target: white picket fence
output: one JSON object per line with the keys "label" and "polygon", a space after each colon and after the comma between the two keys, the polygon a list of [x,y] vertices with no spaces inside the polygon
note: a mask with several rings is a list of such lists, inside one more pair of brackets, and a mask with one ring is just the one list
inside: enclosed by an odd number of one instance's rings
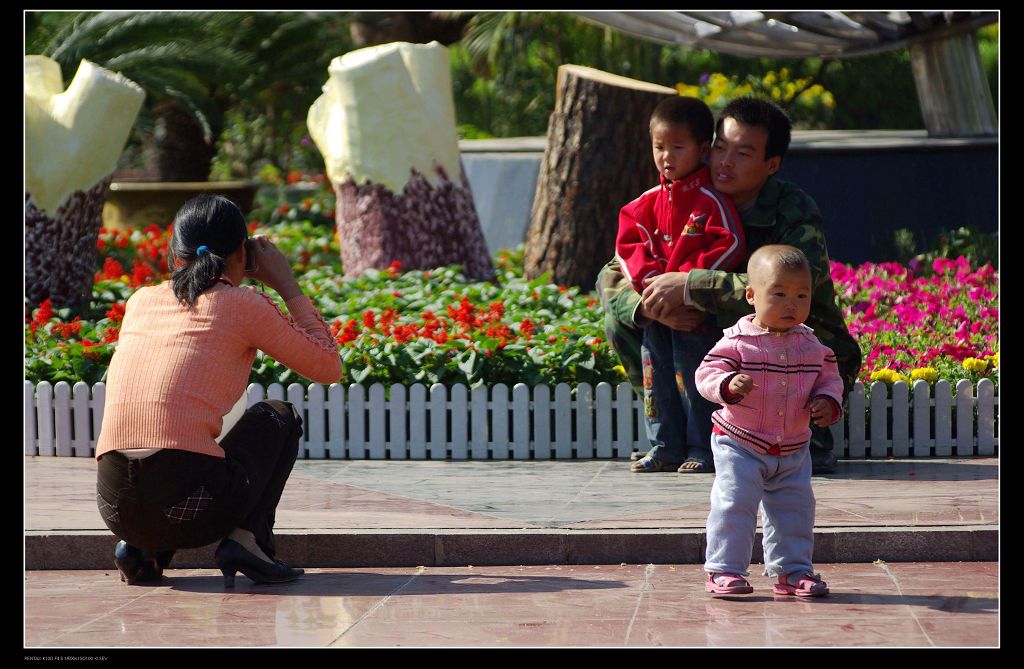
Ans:
{"label": "white picket fence", "polygon": [[[643,429],[642,403],[625,381],[617,386],[580,384],[574,391],[564,383],[554,388],[517,384],[510,390],[502,383],[491,388],[433,385],[391,386],[387,391],[382,384],[341,386],[272,384],[266,391],[258,384],[250,385],[243,403],[248,406],[267,398],[292,401],[304,417],[303,457],[310,459],[441,459],[466,460],[626,458],[634,450],[645,450],[650,446]],[[915,381],[913,391],[902,381],[893,385],[891,396],[883,382],[872,383],[869,401],[864,386],[858,382],[850,396],[845,420],[832,427],[837,455],[849,458],[980,456],[998,455],[998,401],[992,381],[983,378],[975,389],[969,380],[959,380],[954,391],[947,381],[937,381],[932,394],[926,381]],[[25,381],[25,455],[92,457],[103,417],[104,384],[33,383]]]}

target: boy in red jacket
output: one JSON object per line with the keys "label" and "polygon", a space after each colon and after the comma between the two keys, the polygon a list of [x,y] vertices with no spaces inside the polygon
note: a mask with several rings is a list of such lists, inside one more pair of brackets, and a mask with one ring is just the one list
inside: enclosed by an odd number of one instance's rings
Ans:
{"label": "boy in red jacket", "polygon": [[[661,183],[620,209],[615,258],[637,292],[642,293],[652,278],[662,273],[697,269],[733,270],[742,263],[746,252],[742,225],[732,202],[712,189],[709,171],[703,161],[707,158],[715,126],[711,110],[698,98],[674,97],[660,102],[649,119],[653,155]],[[644,400],[652,449],[630,467],[635,472],[678,471],[682,473],[713,471],[710,447],[710,416],[715,407],[698,394],[694,385],[694,371],[702,360],[691,352],[708,350],[719,335],[709,326],[694,332],[675,331],[654,320],[645,326],[641,353],[644,369]]]}

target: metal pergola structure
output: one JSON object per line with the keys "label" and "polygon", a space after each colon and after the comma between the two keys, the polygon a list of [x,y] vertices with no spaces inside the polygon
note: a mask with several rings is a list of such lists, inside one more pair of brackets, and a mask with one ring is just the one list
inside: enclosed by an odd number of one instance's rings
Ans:
{"label": "metal pergola structure", "polygon": [[796,58],[814,57],[843,58],[869,55],[901,48],[908,48],[924,122],[931,137],[996,136],[998,122],[977,47],[976,29],[999,20],[999,11],[732,11],[575,11],[577,16],[635,37],[659,43],[713,51],[747,57]]}

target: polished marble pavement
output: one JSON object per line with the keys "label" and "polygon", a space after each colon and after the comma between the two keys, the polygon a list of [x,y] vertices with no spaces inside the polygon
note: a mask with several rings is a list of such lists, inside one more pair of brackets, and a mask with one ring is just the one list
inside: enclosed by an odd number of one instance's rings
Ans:
{"label": "polished marble pavement", "polygon": [[752,564],[750,580],[756,590],[750,595],[714,599],[703,591],[700,565],[647,564],[309,569],[297,582],[270,586],[258,586],[239,574],[235,590],[225,590],[219,572],[207,569],[169,569],[161,584],[128,586],[119,581],[116,570],[25,571],[25,656],[60,654],[46,649],[81,649],[292,647],[711,647],[999,647],[999,563],[869,563],[817,565],[833,594],[814,600],[772,596],[769,580]]}
{"label": "polished marble pavement", "polygon": [[[284,492],[277,514],[277,530],[472,528],[512,529],[564,528],[577,529],[704,528],[713,475],[668,473],[636,474],[629,471],[629,463],[619,460],[543,461],[325,461],[298,460]],[[964,458],[960,459],[842,460],[835,474],[811,478],[817,502],[816,527],[862,527],[998,526],[998,458]],[[26,531],[104,530],[95,502],[95,462],[90,458],[25,456],[25,527]]]}

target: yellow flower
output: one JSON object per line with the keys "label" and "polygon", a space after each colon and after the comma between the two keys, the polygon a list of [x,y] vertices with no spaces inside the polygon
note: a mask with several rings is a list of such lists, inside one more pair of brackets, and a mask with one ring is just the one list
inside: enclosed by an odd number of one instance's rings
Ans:
{"label": "yellow flower", "polygon": [[781,100],[781,92],[779,87],[776,86],[771,88],[771,95],[774,100]]}
{"label": "yellow flower", "polygon": [[624,379],[628,379],[628,376],[623,366],[621,365],[617,365],[613,367],[613,371],[616,371],[621,374],[621,375]]}
{"label": "yellow flower", "polygon": [[699,97],[699,87],[697,86],[686,85],[686,84],[681,82],[676,84],[676,89],[679,95],[690,97]]}
{"label": "yellow flower", "polygon": [[765,87],[772,86],[777,80],[776,73],[769,71],[764,77],[762,81]]}
{"label": "yellow flower", "polygon": [[910,379],[914,381],[919,380],[923,380],[929,383],[934,383],[938,378],[938,374],[936,369],[929,367],[925,367],[923,368],[916,368],[911,371]]}
{"label": "yellow flower", "polygon": [[999,354],[998,352],[994,354],[986,355],[984,359],[991,362],[993,368],[997,368],[999,365]]}
{"label": "yellow flower", "polygon": [[793,82],[786,83],[785,98],[789,99],[793,97],[796,91],[796,86]]}
{"label": "yellow flower", "polygon": [[831,92],[825,91],[822,95],[822,101],[825,106],[830,109],[834,109],[836,105],[834,98]]}
{"label": "yellow flower", "polygon": [[980,373],[984,372],[988,367],[988,361],[975,358],[966,358],[962,364],[963,368],[969,371]]}
{"label": "yellow flower", "polygon": [[908,382],[909,380],[906,376],[902,375],[891,369],[884,369],[880,370],[877,370],[871,373],[870,378],[871,381],[881,381],[887,385],[891,385],[899,381]]}
{"label": "yellow flower", "polygon": [[784,67],[779,71],[779,75],[782,80],[788,79],[789,73],[789,72],[788,68]]}

